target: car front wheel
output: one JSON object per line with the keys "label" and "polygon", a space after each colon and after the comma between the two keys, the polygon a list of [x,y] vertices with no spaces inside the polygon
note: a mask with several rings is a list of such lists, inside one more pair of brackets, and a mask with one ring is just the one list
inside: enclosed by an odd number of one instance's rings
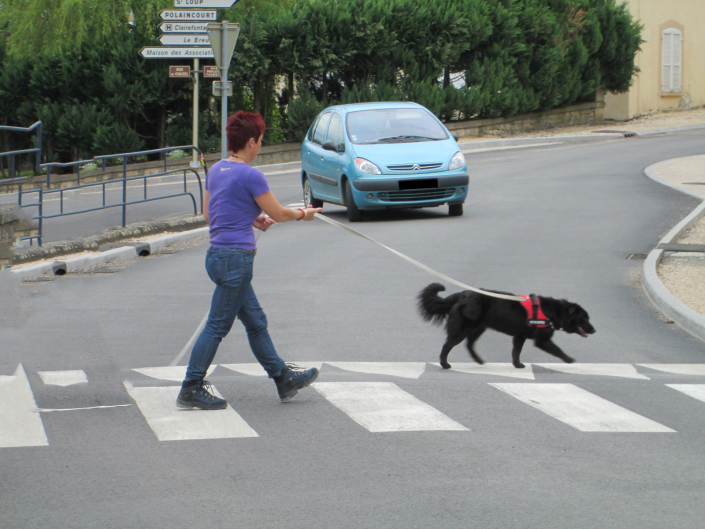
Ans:
{"label": "car front wheel", "polygon": [[449,216],[462,216],[463,214],[463,204],[450,204],[449,207]]}
{"label": "car front wheel", "polygon": [[303,186],[303,192],[304,204],[306,208],[316,208],[323,207],[323,201],[318,199],[313,196],[309,180],[307,177],[304,177]]}
{"label": "car front wheel", "polygon": [[354,201],[350,183],[349,181],[346,181],[345,186],[345,204],[347,208],[347,217],[350,222],[357,222],[362,221],[363,217],[363,212],[357,206]]}

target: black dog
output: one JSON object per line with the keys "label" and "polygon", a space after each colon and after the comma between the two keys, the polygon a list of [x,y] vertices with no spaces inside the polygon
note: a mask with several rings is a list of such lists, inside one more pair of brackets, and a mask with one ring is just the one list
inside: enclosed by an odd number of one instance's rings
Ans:
{"label": "black dog", "polygon": [[[446,360],[451,349],[467,338],[467,347],[472,358],[479,364],[485,363],[474,350],[474,344],[487,328],[513,336],[512,363],[517,369],[526,367],[520,361],[520,356],[524,342],[528,339],[533,339],[536,347],[569,363],[575,361],[550,340],[556,330],[562,330],[568,333],[577,333],[584,337],[596,332],[590,322],[588,313],[579,305],[565,300],[557,300],[549,297],[537,296],[541,308],[547,320],[546,326],[530,325],[527,311],[521,302],[492,297],[470,291],[463,291],[444,298],[438,296],[438,292],[446,290],[444,286],[436,282],[429,285],[418,294],[418,309],[424,320],[439,324],[447,318],[446,328],[447,338],[440,355],[440,365],[446,369],[452,367]],[[487,291],[502,294],[513,295],[502,292]]]}

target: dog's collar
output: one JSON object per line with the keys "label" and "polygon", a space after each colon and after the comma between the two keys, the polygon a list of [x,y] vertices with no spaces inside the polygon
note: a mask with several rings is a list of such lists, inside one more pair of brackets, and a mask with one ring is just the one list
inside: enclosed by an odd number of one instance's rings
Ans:
{"label": "dog's collar", "polygon": [[524,301],[520,302],[527,312],[527,325],[531,327],[535,327],[539,328],[550,327],[553,325],[550,319],[546,317],[541,308],[539,299],[534,293],[529,295],[521,295],[520,297],[524,298]]}

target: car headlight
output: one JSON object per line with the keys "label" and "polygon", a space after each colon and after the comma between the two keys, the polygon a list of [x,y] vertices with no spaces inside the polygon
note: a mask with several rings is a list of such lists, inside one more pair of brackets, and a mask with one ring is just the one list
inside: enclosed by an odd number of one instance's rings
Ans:
{"label": "car headlight", "polygon": [[355,165],[360,172],[368,174],[381,174],[380,169],[373,163],[365,159],[361,158],[357,158],[355,161]]}
{"label": "car headlight", "polygon": [[450,171],[454,170],[459,169],[466,166],[466,161],[464,156],[461,152],[457,152],[452,158],[449,165],[449,169]]}

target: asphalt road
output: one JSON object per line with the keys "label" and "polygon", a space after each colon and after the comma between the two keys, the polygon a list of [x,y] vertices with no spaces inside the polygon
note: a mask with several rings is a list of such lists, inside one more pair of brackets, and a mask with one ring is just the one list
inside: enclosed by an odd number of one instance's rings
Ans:
{"label": "asphalt road", "polygon": [[[239,324],[221,345],[210,381],[233,407],[217,419],[208,412],[174,412],[169,403],[178,389],[169,366],[186,364],[181,353],[208,309],[212,287],[203,268],[205,244],[146,259],[113,273],[70,275],[47,282],[12,284],[9,274],[0,275],[0,403],[5,418],[16,408],[36,424],[27,444],[45,435],[46,446],[0,447],[0,527],[113,528],[209,527],[452,528],[701,528],[705,487],[705,403],[683,392],[702,393],[705,375],[673,373],[677,364],[705,364],[703,344],[661,317],[648,303],[638,282],[642,262],[624,259],[629,253],[645,253],[698,202],[645,178],[642,169],[660,160],[703,153],[705,133],[695,132],[598,143],[491,152],[468,156],[472,187],[463,217],[447,217],[447,208],[370,214],[356,229],[444,274],[474,286],[565,298],[585,306],[598,333],[586,339],[557,332],[556,343],[577,360],[574,374],[559,371],[567,366],[527,344],[522,359],[531,370],[509,370],[511,338],[487,332],[476,348],[495,371],[461,372],[473,367],[461,344],[448,357],[456,369],[445,371],[436,366],[444,331],[420,321],[415,309],[415,294],[435,279],[382,248],[319,221],[278,225],[260,237],[253,285],[267,314],[274,343],[286,361],[323,363],[318,387],[305,389],[289,404],[279,404],[273,382],[251,374],[253,358]],[[270,178],[276,195],[284,204],[301,200],[295,173]],[[87,381],[64,386],[48,383],[51,371],[83,371]],[[325,213],[346,223],[344,209],[330,205]],[[214,439],[194,439],[208,430]]]}

